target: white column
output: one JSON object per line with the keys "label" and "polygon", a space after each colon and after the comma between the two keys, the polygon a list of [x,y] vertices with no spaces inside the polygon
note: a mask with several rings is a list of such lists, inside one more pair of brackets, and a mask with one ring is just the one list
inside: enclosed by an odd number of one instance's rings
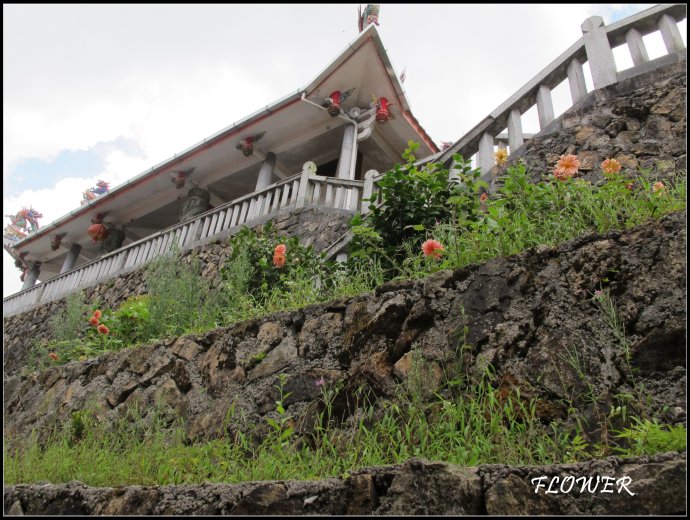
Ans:
{"label": "white column", "polygon": [[544,85],[540,85],[536,98],[537,102],[538,117],[541,130],[554,120],[554,113],[550,88]]}
{"label": "white column", "polygon": [[510,114],[508,120],[508,142],[509,140],[510,153],[512,153],[524,144],[521,122],[521,115],[518,109],[513,109]]}
{"label": "white column", "polygon": [[577,59],[573,59],[569,64],[567,70],[568,79],[573,105],[581,99],[585,97],[587,93],[586,85],[582,65]]}
{"label": "white column", "polygon": [[40,268],[41,262],[34,262],[29,265],[29,269],[25,276],[24,285],[23,283],[22,290],[30,288],[34,286],[37,280],[40,273]]}
{"label": "white column", "polygon": [[267,153],[264,161],[261,166],[256,186],[255,191],[259,191],[265,188],[271,184],[276,163],[276,155],[271,152]]}
{"label": "white column", "polygon": [[355,155],[355,161],[356,159],[356,133],[354,125],[348,125],[345,127],[336,177],[342,179],[354,179],[354,170],[352,166],[353,160],[353,155]]}
{"label": "white column", "polygon": [[592,16],[583,22],[581,26],[588,61],[595,89],[602,88],[617,82],[617,72],[614,58],[604,26],[603,18],[599,16]]}
{"label": "white column", "polygon": [[658,25],[660,31],[667,50],[669,53],[682,51],[685,48],[676,22],[674,18],[667,14],[663,14],[659,20]]}
{"label": "white column", "polygon": [[637,29],[632,28],[626,32],[626,40],[634,65],[637,66],[649,61],[648,55],[642,36]]}
{"label": "white column", "polygon": [[64,273],[72,269],[75,264],[82,247],[80,244],[75,243],[71,247],[66,256],[61,269],[60,274]]}

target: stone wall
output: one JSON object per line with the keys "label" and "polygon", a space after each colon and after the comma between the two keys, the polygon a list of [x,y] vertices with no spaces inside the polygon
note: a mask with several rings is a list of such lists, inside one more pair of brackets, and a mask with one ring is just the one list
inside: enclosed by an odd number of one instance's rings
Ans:
{"label": "stone wall", "polygon": [[[617,393],[635,395],[640,384],[646,388],[649,412],[669,423],[684,422],[686,411],[686,239],[685,212],[679,212],[626,231],[587,235],[555,247],[541,246],[514,256],[456,270],[439,272],[423,279],[387,283],[369,293],[252,320],[201,334],[169,339],[33,373],[16,372],[4,379],[4,432],[11,437],[24,437],[35,427],[40,437],[75,411],[92,408],[103,421],[122,416],[134,405],[152,415],[157,405],[166,404],[171,417],[182,417],[189,439],[214,437],[251,424],[265,424],[265,417],[274,417],[280,374],[285,376],[286,410],[298,420],[298,431],[310,431],[322,406],[320,389],[313,383],[319,378],[342,387],[332,406],[345,426],[361,412],[362,390],[372,404],[382,397],[392,397],[409,372],[413,346],[422,354],[427,393],[440,389],[445,375],[462,366],[462,377],[480,376],[489,362],[495,368],[499,385],[507,392],[518,388],[523,397],[538,399],[537,414],[545,422],[569,417],[568,401],[585,421],[598,426],[596,413],[615,405]],[[611,293],[631,348],[633,378],[621,343],[592,297],[600,287]],[[223,422],[232,404],[247,419],[246,424]],[[575,368],[567,359],[574,348],[584,365]],[[599,397],[599,409],[591,408],[590,393]]]}
{"label": "stone wall", "polygon": [[[252,227],[258,227],[271,220],[278,233],[290,236],[299,236],[304,245],[313,246],[316,251],[322,251],[348,231],[352,212],[310,207],[298,211],[282,213],[272,219],[263,219]],[[46,339],[50,337],[49,318],[60,312],[65,307],[65,298],[39,306],[32,310],[3,319],[3,349],[5,373],[16,371],[26,363],[28,349],[32,339]],[[113,309],[129,297],[147,292],[144,277],[144,269],[139,269],[84,289],[85,299],[90,302],[100,301],[104,307]],[[217,280],[219,276],[219,269],[230,255],[227,233],[209,242],[183,253],[183,258],[188,261],[192,252],[198,255],[203,276],[212,280]]]}
{"label": "stone wall", "polygon": [[[4,490],[4,511],[10,515],[330,515],[490,515],[495,516],[542,515],[681,515],[686,513],[686,494],[687,462],[685,454],[667,454],[658,456],[621,459],[615,457],[576,464],[549,466],[512,467],[501,465],[485,465],[469,468],[412,458],[404,464],[356,470],[347,478],[332,478],[314,481],[272,481],[235,484],[218,484],[163,486],[124,486],[116,488],[92,488],[79,483],[6,486]],[[563,490],[569,490],[570,478],[593,477],[592,492],[581,491],[581,480],[568,493],[560,492],[560,484],[566,478]],[[548,494],[543,486],[535,493],[535,479],[546,478],[536,481],[548,485],[555,483]]]}
{"label": "stone wall", "polygon": [[641,169],[650,170],[654,180],[671,178],[677,174],[686,176],[687,166],[686,150],[687,132],[686,118],[687,106],[687,60],[678,62],[592,92],[509,157],[508,166],[522,159],[535,178],[545,178],[552,174],[556,162],[561,154],[575,154],[580,162],[580,177],[595,182],[602,179],[600,164],[605,158],[616,158],[623,166],[623,171],[632,174]]}

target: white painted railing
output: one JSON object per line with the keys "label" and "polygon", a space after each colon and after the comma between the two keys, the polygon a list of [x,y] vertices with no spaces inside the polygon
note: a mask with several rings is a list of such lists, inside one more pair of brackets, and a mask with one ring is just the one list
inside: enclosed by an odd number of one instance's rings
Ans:
{"label": "white painted railing", "polygon": [[[541,131],[554,121],[554,109],[551,97],[551,90],[567,78],[573,105],[588,95],[583,70],[583,63],[588,62],[595,90],[687,57],[686,50],[677,23],[686,19],[686,4],[662,4],[605,27],[602,17],[594,16],[584,21],[581,26],[583,36],[569,48],[452,146],[438,157],[438,161],[448,163],[453,154],[460,153],[466,160],[476,155],[476,166],[481,168],[483,180],[487,180],[495,163],[494,146],[497,136],[507,127],[509,148],[511,153],[523,144],[526,137],[522,130],[521,116],[536,105]],[[666,55],[650,61],[642,37],[660,31],[667,51]],[[612,49],[627,43],[634,66],[622,71],[617,71]]]}
{"label": "white painted railing", "polygon": [[[302,173],[273,184],[261,190],[236,199],[179,224],[170,227],[30,288],[3,299],[3,316],[7,317],[27,310],[37,305],[50,302],[83,288],[88,287],[125,273],[141,268],[155,258],[178,248],[182,250],[191,248],[224,233],[230,234],[241,226],[267,218],[283,210],[296,209],[311,205],[353,211],[362,211],[362,195],[366,182],[331,178],[316,175],[316,166],[310,162],[304,165]],[[369,194],[373,188],[373,173],[369,183]]]}

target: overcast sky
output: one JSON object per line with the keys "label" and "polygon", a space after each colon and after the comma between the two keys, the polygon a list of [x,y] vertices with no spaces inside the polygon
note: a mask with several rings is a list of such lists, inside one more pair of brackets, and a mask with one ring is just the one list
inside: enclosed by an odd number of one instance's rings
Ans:
{"label": "overcast sky", "polygon": [[[3,214],[14,214],[23,206],[32,206],[43,214],[42,227],[79,206],[82,192],[102,179],[115,186],[307,84],[357,38],[357,4],[251,5],[3,5]],[[405,91],[413,114],[436,143],[457,140],[583,35],[579,26],[588,16],[599,15],[609,24],[655,4],[461,5],[381,4],[378,30],[397,74],[406,69]],[[20,290],[19,272],[8,253],[3,253],[3,297]],[[666,52],[659,34],[645,37],[651,59]],[[557,115],[568,107],[569,93],[565,84],[553,93]],[[523,117],[523,131],[538,131],[536,112]],[[626,50],[621,48],[615,54],[619,69],[633,65]]]}

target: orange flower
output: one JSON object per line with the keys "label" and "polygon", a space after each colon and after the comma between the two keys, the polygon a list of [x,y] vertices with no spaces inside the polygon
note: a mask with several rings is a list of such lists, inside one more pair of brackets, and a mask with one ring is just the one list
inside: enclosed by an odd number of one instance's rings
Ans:
{"label": "orange flower", "polygon": [[286,244],[280,244],[275,247],[273,261],[275,267],[280,268],[284,267],[286,260]]}
{"label": "orange flower", "polygon": [[99,310],[95,310],[93,315],[97,320],[101,320],[100,319],[102,315],[102,312]]}
{"label": "orange flower", "polygon": [[95,315],[89,319],[89,324],[90,322],[93,326],[97,326],[99,325],[99,321],[97,316]]}
{"label": "orange flower", "polygon": [[508,154],[507,149],[503,148],[499,148],[497,152],[494,153],[495,157],[496,165],[500,166],[506,163],[508,158]]}
{"label": "orange flower", "polygon": [[429,239],[422,244],[422,250],[425,256],[427,257],[431,256],[436,259],[441,258],[442,252],[444,248],[441,243],[433,239]]}
{"label": "orange flower", "polygon": [[486,193],[482,193],[482,195],[480,197],[480,201],[484,202],[488,199],[488,195]]}
{"label": "orange flower", "polygon": [[59,356],[55,353],[53,352],[49,352],[48,355],[53,361],[57,361],[59,360]]}
{"label": "orange flower", "polygon": [[570,154],[568,155],[561,155],[556,165],[554,172],[556,179],[563,181],[568,179],[577,174],[580,163],[575,155]]}
{"label": "orange flower", "polygon": [[109,329],[103,324],[102,324],[98,326],[97,329],[99,333],[107,335],[109,333]]}
{"label": "orange flower", "polygon": [[607,175],[617,174],[621,169],[621,164],[615,159],[605,159],[601,164],[602,171]]}
{"label": "orange flower", "polygon": [[663,182],[659,181],[658,180],[652,187],[652,191],[655,193],[665,190],[665,185]]}

